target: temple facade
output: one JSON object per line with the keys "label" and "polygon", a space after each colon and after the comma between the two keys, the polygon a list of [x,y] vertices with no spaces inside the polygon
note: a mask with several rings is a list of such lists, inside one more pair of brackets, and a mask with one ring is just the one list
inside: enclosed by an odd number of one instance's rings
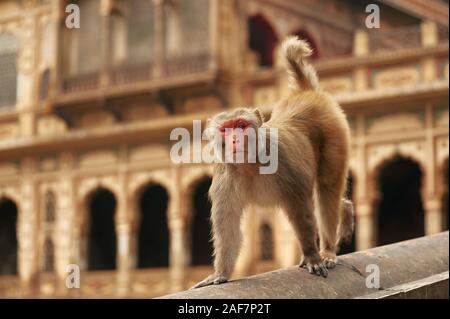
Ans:
{"label": "temple facade", "polygon": [[[5,0],[0,3],[0,296],[155,296],[186,289],[211,271],[211,252],[208,192],[213,166],[204,163],[176,164],[170,160],[171,130],[180,126],[192,130],[194,120],[204,121],[215,113],[241,106],[257,106],[269,117],[273,103],[288,93],[287,79],[276,55],[282,39],[293,34],[308,40],[314,50],[311,60],[318,72],[322,88],[334,95],[346,112],[352,131],[352,147],[347,196],[355,202],[356,228],[353,242],[340,249],[344,253],[448,230],[449,83],[448,34],[448,3],[443,1],[372,1],[380,10],[380,28],[367,28],[367,1],[209,0]],[[244,244],[235,273],[237,277],[297,264],[300,258],[297,242],[283,213],[271,207],[251,207],[243,217]],[[70,265],[76,265],[81,271],[80,289],[66,288]],[[76,26],[78,8],[80,26]]]}

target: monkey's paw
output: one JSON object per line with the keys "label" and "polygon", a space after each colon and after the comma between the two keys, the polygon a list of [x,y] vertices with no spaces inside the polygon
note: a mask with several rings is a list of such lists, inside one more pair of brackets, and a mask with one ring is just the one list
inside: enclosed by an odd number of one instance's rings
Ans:
{"label": "monkey's paw", "polygon": [[335,253],[328,251],[322,251],[320,254],[322,258],[322,262],[325,264],[326,268],[331,269],[335,267],[337,262],[337,258]]}
{"label": "monkey's paw", "polygon": [[319,276],[327,277],[328,276],[328,272],[327,268],[321,258],[318,254],[314,254],[316,255],[308,256],[303,256],[299,266],[307,269],[310,274],[315,274]]}
{"label": "monkey's paw", "polygon": [[228,281],[228,278],[225,277],[220,275],[212,274],[205,279],[201,281],[192,287],[191,289],[194,289],[210,285],[216,285],[224,283]]}

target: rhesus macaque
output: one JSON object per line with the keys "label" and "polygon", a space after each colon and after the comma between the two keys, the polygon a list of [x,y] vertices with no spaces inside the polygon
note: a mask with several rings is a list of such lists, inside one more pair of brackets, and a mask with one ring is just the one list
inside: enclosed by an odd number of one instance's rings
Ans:
{"label": "rhesus macaque", "polygon": [[[230,112],[220,113],[209,121],[209,127],[218,134],[224,135],[225,128],[229,131],[264,128],[278,128],[278,170],[273,174],[260,174],[258,170],[262,163],[216,163],[212,183],[209,194],[212,204],[211,217],[215,259],[214,263],[215,273],[198,283],[194,288],[226,282],[232,273],[238,255],[241,242],[240,220],[243,210],[250,204],[268,205],[281,207],[287,215],[300,244],[302,255],[300,266],[305,267],[312,274],[326,277],[329,269],[335,267],[337,246],[342,241],[351,238],[353,231],[353,212],[352,203],[343,199],[348,168],[350,131],[346,117],[341,108],[330,95],[320,90],[315,69],[303,59],[312,53],[308,44],[296,37],[289,37],[282,45],[281,53],[286,66],[293,89],[289,97],[276,104],[269,120],[265,122],[258,109],[241,108]],[[237,132],[233,135],[233,143],[242,136]],[[233,153],[239,152],[238,142],[233,147]],[[317,248],[317,230],[321,246]],[[226,142],[220,146],[225,148]]]}

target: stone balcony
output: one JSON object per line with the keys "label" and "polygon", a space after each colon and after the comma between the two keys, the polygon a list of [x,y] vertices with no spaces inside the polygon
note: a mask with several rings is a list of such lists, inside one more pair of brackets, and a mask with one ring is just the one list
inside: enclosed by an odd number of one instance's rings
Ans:
{"label": "stone balcony", "polygon": [[145,92],[162,88],[168,88],[175,87],[180,85],[187,86],[210,81],[214,75],[211,59],[208,54],[200,54],[194,56],[179,58],[166,61],[160,65],[156,65],[151,63],[113,67],[101,71],[62,78],[57,90],[54,103],[58,104],[65,104],[77,101],[90,100],[98,98],[105,98],[127,94],[132,94]]}

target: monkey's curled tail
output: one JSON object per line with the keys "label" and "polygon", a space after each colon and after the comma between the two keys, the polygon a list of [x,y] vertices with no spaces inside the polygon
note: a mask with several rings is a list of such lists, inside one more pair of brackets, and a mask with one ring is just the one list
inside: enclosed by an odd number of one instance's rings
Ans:
{"label": "monkey's curled tail", "polygon": [[354,209],[352,201],[347,199],[343,199],[342,205],[342,209],[339,223],[337,233],[337,248],[343,242],[349,244],[351,243],[352,237],[354,230]]}
{"label": "monkey's curled tail", "polygon": [[319,88],[318,77],[315,70],[312,65],[306,62],[304,59],[312,54],[312,50],[307,42],[298,38],[297,36],[290,36],[282,43],[281,50],[282,58],[285,62],[291,85],[296,88],[302,90],[315,90]]}

